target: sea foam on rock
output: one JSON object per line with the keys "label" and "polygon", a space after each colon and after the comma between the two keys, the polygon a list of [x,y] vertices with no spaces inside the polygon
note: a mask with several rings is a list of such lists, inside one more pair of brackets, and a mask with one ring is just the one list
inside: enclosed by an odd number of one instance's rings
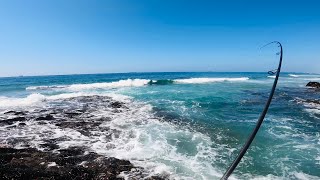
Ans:
{"label": "sea foam on rock", "polygon": [[306,86],[308,87],[319,88],[320,88],[320,83],[318,82],[309,82],[309,84],[308,82]]}
{"label": "sea foam on rock", "polygon": [[[83,96],[58,99],[54,99],[52,102],[48,101],[46,106],[41,106],[26,110],[8,109],[0,113],[0,177],[7,179],[129,179],[163,179],[163,178],[149,174],[141,167],[135,167],[130,161],[112,157],[105,154],[99,154],[90,148],[95,143],[100,140],[106,143],[112,139],[120,136],[121,132],[111,127],[107,126],[116,115],[130,110],[125,102],[119,101],[107,96],[95,96]],[[107,146],[104,148],[113,148]]]}

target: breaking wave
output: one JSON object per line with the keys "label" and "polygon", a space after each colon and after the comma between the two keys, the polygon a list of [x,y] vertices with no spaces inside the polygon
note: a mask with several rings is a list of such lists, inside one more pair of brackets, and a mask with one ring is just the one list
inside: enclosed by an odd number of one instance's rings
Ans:
{"label": "breaking wave", "polygon": [[269,78],[276,78],[276,76],[266,76]]}
{"label": "breaking wave", "polygon": [[[15,98],[0,96],[0,110],[4,110],[10,108],[18,108],[35,107],[43,105],[47,102],[50,101],[54,100],[72,98],[84,96],[90,96],[97,95],[94,93],[86,93],[81,92],[77,93],[68,93],[56,95],[48,96],[39,93],[35,93],[23,98]],[[130,98],[129,96],[111,93],[99,93],[100,96],[109,96],[118,100],[122,100]]]}
{"label": "breaking wave", "polygon": [[139,87],[149,85],[168,85],[176,83],[191,84],[211,83],[218,82],[237,82],[246,81],[250,79],[247,77],[241,77],[239,78],[198,78],[180,79],[176,79],[172,80],[168,79],[159,80],[137,79],[133,79],[121,80],[113,82],[98,83],[84,84],[61,85],[57,86],[31,86],[26,88],[26,90],[57,90],[62,89],[66,90],[77,91],[93,89],[106,89],[111,88],[132,87]]}
{"label": "breaking wave", "polygon": [[113,88],[124,87],[137,87],[147,85],[150,81],[151,80],[143,79],[128,79],[126,80],[122,80],[114,82],[99,83],[83,84],[77,84],[57,86],[35,86],[27,87],[26,90],[41,90],[58,89],[75,90],[97,89]]}
{"label": "breaking wave", "polygon": [[289,74],[289,76],[294,77],[300,77],[300,75],[293,74]]}

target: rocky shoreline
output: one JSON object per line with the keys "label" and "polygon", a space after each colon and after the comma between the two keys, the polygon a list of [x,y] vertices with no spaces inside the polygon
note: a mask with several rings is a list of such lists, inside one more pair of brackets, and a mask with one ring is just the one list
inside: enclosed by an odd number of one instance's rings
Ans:
{"label": "rocky shoreline", "polygon": [[114,158],[108,158],[92,153],[84,154],[84,151],[79,148],[72,148],[61,150],[57,153],[47,152],[43,152],[32,148],[22,149],[7,148],[3,147],[0,150],[0,176],[4,179],[124,179],[117,176],[122,172],[130,172],[134,167],[129,161],[121,160]]}
{"label": "rocky shoreline", "polygon": [[[119,137],[121,132],[108,126],[113,121],[112,117],[122,113],[132,112],[124,102],[117,101],[108,97],[96,96],[82,96],[63,100],[53,101],[54,105],[38,108],[22,110],[10,110],[0,113],[0,124],[1,128],[0,137],[0,179],[109,179],[135,179],[158,180],[167,178],[156,176],[151,176],[141,167],[135,167],[131,162],[99,154],[91,150],[89,145],[84,142],[94,143],[93,138],[102,139],[105,144],[107,144],[113,139]],[[73,143],[81,140],[85,141],[79,146],[71,145]],[[103,116],[98,113],[102,110],[107,113]],[[105,145],[106,149],[116,147]]]}
{"label": "rocky shoreline", "polygon": [[[67,149],[59,150],[59,153],[45,152],[31,148],[23,149],[17,149],[6,147],[0,147],[0,175],[1,179],[55,179],[97,179],[101,180],[104,179],[108,180],[113,179],[124,179],[122,175],[134,171],[136,176],[132,179],[137,179],[140,172],[140,177],[143,177],[141,168],[135,167],[128,161],[110,157],[105,157],[92,152],[86,154],[81,148],[75,147]],[[143,178],[147,180],[160,180],[163,178],[152,176],[152,177]]]}

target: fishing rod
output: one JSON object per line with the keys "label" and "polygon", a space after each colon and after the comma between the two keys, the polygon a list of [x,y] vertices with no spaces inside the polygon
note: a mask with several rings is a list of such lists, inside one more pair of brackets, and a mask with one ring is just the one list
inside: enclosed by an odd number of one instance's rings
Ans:
{"label": "fishing rod", "polygon": [[281,69],[282,62],[283,52],[282,44],[281,43],[277,41],[273,41],[261,47],[261,49],[271,44],[278,44],[278,47],[280,47],[280,52],[277,53],[277,55],[280,55],[278,68],[274,70],[270,71],[268,71],[268,74],[272,75],[276,74],[274,82],[270,93],[268,99],[262,112],[256,124],[256,125],[251,134],[248,138],[246,142],[243,146],[235,160],[233,162],[226,171],[221,179],[222,180],[227,180],[229,177],[233,172],[247,151],[255,137],[266,115],[272,100],[277,84]]}

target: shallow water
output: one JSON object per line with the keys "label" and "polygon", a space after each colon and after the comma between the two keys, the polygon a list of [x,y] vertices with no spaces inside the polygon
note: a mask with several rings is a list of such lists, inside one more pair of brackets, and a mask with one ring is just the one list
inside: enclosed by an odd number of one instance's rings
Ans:
{"label": "shallow water", "polygon": [[[128,73],[126,74],[105,74],[0,78],[0,119],[10,118],[4,113],[10,110],[27,111],[31,114],[24,127],[9,125],[0,127],[0,144],[7,143],[21,149],[27,145],[41,149],[40,144],[45,140],[54,138],[59,139],[58,144],[59,148],[66,148],[72,146],[82,146],[103,155],[130,160],[134,165],[144,167],[147,173],[151,175],[155,174],[173,179],[219,179],[234,158],[254,126],[257,119],[264,105],[274,79],[266,73]],[[320,106],[307,100],[319,99],[319,91],[304,87],[308,81],[320,81],[320,75],[312,74],[296,74],[282,73],[274,99],[264,123],[250,149],[231,178],[241,179],[320,179]],[[76,110],[88,105],[90,112],[78,118],[101,122],[95,128],[91,127],[90,134],[84,135],[81,128],[63,128],[56,126],[58,122],[39,123],[33,119],[32,114],[41,114],[45,110],[53,111],[63,108],[70,111]],[[125,104],[116,111],[108,106],[105,98]],[[135,175],[126,174],[127,178]],[[54,116],[62,116],[59,112]]]}

